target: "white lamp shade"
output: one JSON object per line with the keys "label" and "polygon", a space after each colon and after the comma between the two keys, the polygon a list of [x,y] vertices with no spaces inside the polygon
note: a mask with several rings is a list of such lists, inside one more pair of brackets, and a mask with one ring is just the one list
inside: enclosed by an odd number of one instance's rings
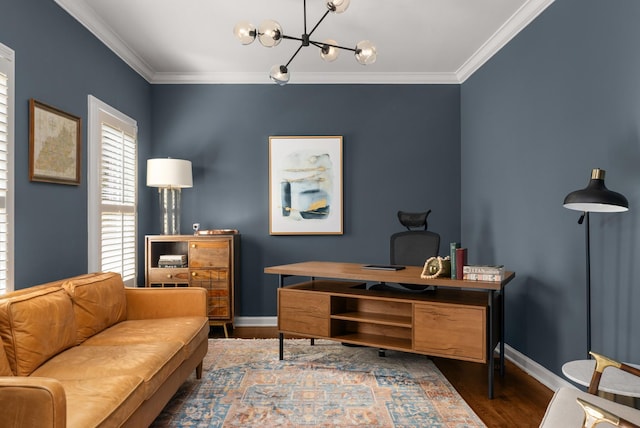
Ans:
{"label": "white lamp shade", "polygon": [[192,165],[191,161],[178,159],[166,158],[161,158],[157,159],[147,159],[147,186],[151,187],[168,188],[189,188],[193,187],[192,170]]}

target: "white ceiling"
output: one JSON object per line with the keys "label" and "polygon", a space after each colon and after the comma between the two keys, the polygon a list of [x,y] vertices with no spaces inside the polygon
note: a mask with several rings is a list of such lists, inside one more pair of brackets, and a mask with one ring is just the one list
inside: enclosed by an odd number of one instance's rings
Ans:
{"label": "white ceiling", "polygon": [[[461,83],[467,78],[554,1],[549,0],[352,0],[349,8],[342,14],[330,13],[313,34],[312,40],[336,39],[339,45],[354,47],[358,41],[369,39],[377,46],[378,56],[375,65],[363,66],[356,62],[351,52],[342,50],[336,62],[328,63],[321,59],[316,47],[303,48],[290,65],[291,84],[298,83]],[[247,20],[258,26],[264,19],[274,19],[282,25],[285,34],[300,37],[303,32],[303,1],[297,0],[54,0],[64,9],[87,28],[150,83],[271,83],[268,77],[270,66],[286,63],[300,45],[298,41],[284,40],[275,48],[265,48],[258,42],[243,47],[233,35],[232,30],[237,21]],[[310,31],[326,10],[326,0],[308,0],[307,5],[307,27]]]}

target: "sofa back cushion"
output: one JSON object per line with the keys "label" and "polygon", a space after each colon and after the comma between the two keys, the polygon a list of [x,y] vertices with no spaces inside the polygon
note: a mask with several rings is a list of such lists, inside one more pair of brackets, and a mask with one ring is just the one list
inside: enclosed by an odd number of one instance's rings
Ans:
{"label": "sofa back cushion", "polygon": [[47,360],[62,351],[74,345],[76,341],[76,327],[72,302],[68,294],[62,289],[58,287],[36,287],[0,297],[0,335],[11,370],[15,375],[22,376],[28,375]]}
{"label": "sofa back cushion", "polygon": [[14,375],[9,364],[9,362],[4,349],[4,345],[0,339],[0,376],[10,376]]}
{"label": "sofa back cushion", "polygon": [[78,345],[88,338],[118,322],[126,320],[126,296],[123,282],[120,274],[110,272],[89,274],[72,278],[65,282],[62,286],[72,298],[77,327],[76,342]]}

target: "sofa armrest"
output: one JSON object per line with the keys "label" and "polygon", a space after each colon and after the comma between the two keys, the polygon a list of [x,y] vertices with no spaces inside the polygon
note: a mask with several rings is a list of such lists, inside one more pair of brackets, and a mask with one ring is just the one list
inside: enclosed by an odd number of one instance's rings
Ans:
{"label": "sofa armrest", "polygon": [[66,427],[66,396],[62,384],[55,379],[40,377],[31,377],[9,376],[0,378],[0,403],[2,403],[2,410],[0,414],[0,427],[31,427],[62,428]]}
{"label": "sofa armrest", "polygon": [[127,319],[154,319],[187,316],[207,316],[207,293],[204,288],[194,287],[187,287],[183,288],[125,288],[127,303]]}

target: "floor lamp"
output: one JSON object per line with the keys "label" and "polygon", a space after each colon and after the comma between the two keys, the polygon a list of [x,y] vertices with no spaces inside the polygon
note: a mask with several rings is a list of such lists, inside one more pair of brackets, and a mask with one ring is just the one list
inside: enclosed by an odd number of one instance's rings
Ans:
{"label": "floor lamp", "polygon": [[566,208],[583,212],[578,221],[580,225],[586,220],[585,230],[586,244],[586,275],[587,329],[587,358],[590,359],[591,343],[591,283],[590,260],[590,233],[589,212],[619,212],[628,211],[628,200],[621,194],[607,189],[604,183],[605,171],[601,169],[595,168],[592,171],[590,180],[586,188],[569,193],[564,200],[564,207]]}
{"label": "floor lamp", "polygon": [[193,186],[192,173],[192,165],[190,161],[178,159],[164,158],[166,159],[147,159],[147,187],[158,187],[159,198],[161,229],[161,235],[175,235],[180,234],[180,197],[182,188],[190,188]]}

